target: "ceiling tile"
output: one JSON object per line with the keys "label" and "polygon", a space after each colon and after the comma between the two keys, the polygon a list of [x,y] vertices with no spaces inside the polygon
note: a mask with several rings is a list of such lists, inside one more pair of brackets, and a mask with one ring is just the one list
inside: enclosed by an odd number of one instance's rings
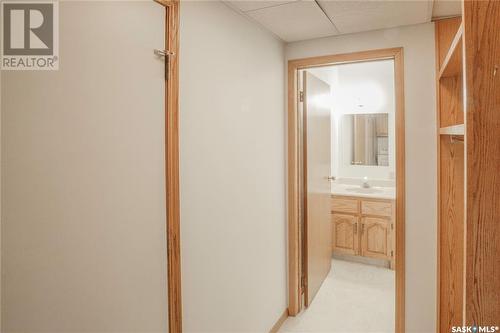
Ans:
{"label": "ceiling tile", "polygon": [[434,4],[433,13],[433,17],[444,17],[461,15],[462,8],[461,3],[461,1],[445,0],[435,0]]}
{"label": "ceiling tile", "polygon": [[243,0],[235,0],[231,1],[227,1],[229,2],[235,7],[241,11],[244,12],[270,7],[277,6],[291,2],[297,1],[299,0],[295,0],[279,1],[278,0],[272,1],[264,0],[260,1],[256,0],[251,1]]}
{"label": "ceiling tile", "polygon": [[289,42],[309,39],[335,35],[338,33],[327,17],[314,1],[298,1],[282,5],[247,12],[248,15],[273,32],[283,40]]}
{"label": "ceiling tile", "polygon": [[350,33],[388,28],[406,25],[418,24],[430,21],[432,1],[428,0],[409,0],[387,1],[335,1],[319,0],[319,3],[331,19],[340,33]]}

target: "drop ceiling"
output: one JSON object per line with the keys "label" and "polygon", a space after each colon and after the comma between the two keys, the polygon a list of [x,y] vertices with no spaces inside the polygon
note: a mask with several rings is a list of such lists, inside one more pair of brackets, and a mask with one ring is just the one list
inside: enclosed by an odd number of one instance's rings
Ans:
{"label": "drop ceiling", "polygon": [[455,16],[460,14],[461,10],[460,0],[397,0],[393,1],[381,0],[315,0],[261,1],[233,0],[226,2],[234,9],[249,17],[273,33],[285,42],[290,42],[330,36],[403,26],[430,22],[433,17]]}

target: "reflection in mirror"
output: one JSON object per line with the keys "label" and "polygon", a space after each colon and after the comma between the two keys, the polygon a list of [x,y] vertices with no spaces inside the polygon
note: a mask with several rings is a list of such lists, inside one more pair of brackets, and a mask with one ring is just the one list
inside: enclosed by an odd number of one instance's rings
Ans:
{"label": "reflection in mirror", "polygon": [[344,115],[342,125],[345,129],[350,128],[352,134],[350,147],[352,147],[351,152],[351,165],[389,166],[389,151],[388,128],[388,113],[382,114],[354,114]]}

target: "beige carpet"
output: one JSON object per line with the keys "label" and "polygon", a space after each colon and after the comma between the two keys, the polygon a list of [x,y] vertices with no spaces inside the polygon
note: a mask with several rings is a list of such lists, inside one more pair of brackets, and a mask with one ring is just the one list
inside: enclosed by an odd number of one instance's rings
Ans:
{"label": "beige carpet", "polygon": [[309,308],[304,311],[296,317],[289,317],[282,326],[280,333],[293,332],[301,332],[328,333],[332,332],[343,333],[394,333],[395,283],[395,272],[389,269],[334,259],[332,263],[332,269]]}

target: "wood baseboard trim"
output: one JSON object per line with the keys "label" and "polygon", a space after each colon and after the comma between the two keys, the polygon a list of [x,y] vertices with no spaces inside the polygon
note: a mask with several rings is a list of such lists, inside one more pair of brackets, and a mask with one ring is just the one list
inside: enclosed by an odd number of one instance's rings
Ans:
{"label": "wood baseboard trim", "polygon": [[270,331],[270,333],[277,333],[281,327],[284,322],[288,317],[289,316],[288,309],[285,309],[285,310],[278,320],[277,321],[273,326]]}

